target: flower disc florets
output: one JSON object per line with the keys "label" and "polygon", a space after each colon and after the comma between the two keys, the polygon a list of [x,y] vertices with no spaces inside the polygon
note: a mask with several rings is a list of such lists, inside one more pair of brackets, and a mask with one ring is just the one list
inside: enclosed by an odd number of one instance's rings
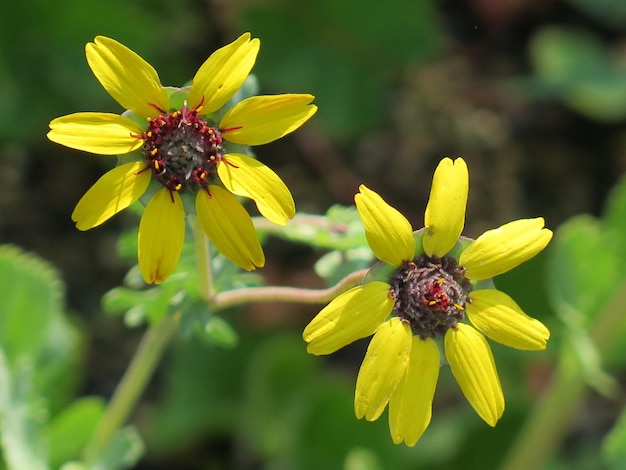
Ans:
{"label": "flower disc florets", "polygon": [[141,136],[144,140],[143,150],[145,157],[154,176],[161,184],[172,191],[193,190],[200,188],[206,188],[209,183],[210,178],[215,176],[217,172],[217,164],[222,158],[224,152],[220,130],[214,127],[207,121],[200,118],[196,109],[188,110],[186,103],[182,109],[167,113],[163,111],[160,115],[149,120],[146,132]]}
{"label": "flower disc florets", "polygon": [[394,273],[391,279],[390,295],[395,301],[392,313],[409,323],[414,334],[419,336],[423,339],[440,337],[444,335],[449,328],[453,327],[465,317],[465,304],[472,285],[464,276],[464,269],[458,265],[455,259],[451,257],[438,258],[421,255],[410,261],[405,261]]}

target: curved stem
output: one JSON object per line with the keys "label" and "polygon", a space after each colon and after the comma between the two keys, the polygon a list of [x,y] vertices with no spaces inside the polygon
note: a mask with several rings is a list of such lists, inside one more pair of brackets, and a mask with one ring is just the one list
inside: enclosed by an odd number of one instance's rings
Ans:
{"label": "curved stem", "polygon": [[161,358],[161,357],[176,329],[180,318],[180,313],[167,317],[157,325],[149,329],[142,339],[138,349],[116,389],[101,419],[95,432],[85,450],[85,461],[92,464],[107,446],[110,440],[121,426],[123,426],[144,390]]}
{"label": "curved stem", "polygon": [[360,283],[368,270],[360,270],[352,273],[344,278],[335,285],[326,289],[310,289],[290,287],[281,287],[273,286],[265,287],[245,288],[219,293],[213,297],[212,304],[215,308],[224,308],[245,303],[256,302],[270,302],[274,301],[298,303],[319,304],[328,302],[341,293]]}
{"label": "curved stem", "polygon": [[[504,470],[523,470],[543,467],[559,446],[565,436],[574,413],[586,397],[588,387],[578,364],[572,364],[566,352],[561,360],[557,371],[552,381],[535,407],[508,453],[501,467]],[[603,308],[590,332],[591,339],[596,346],[601,357],[606,356],[623,332],[617,325],[624,325],[623,319],[626,312],[623,299],[626,294],[626,282],[623,282],[615,292],[610,302]]]}

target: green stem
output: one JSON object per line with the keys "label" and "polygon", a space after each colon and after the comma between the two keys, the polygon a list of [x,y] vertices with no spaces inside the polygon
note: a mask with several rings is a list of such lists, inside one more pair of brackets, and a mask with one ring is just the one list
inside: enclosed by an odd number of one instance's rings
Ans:
{"label": "green stem", "polygon": [[229,307],[246,303],[259,302],[271,302],[276,301],[297,303],[320,304],[328,302],[341,293],[359,284],[363,279],[368,270],[360,270],[352,273],[344,278],[335,285],[326,289],[308,289],[302,288],[270,286],[266,287],[246,288],[224,292],[215,295],[212,300],[212,305],[218,309]]}
{"label": "green stem", "polygon": [[180,313],[164,318],[159,324],[149,329],[144,336],[122,379],[118,385],[101,419],[95,432],[85,450],[85,458],[88,463],[93,463],[107,446],[110,440],[120,427],[124,425],[151,377],[176,329],[180,318]]}
{"label": "green stem", "polygon": [[[584,377],[578,364],[572,364],[565,352],[552,381],[533,410],[501,466],[501,470],[521,470],[543,468],[546,462],[555,452],[567,433],[572,417],[585,398],[588,390]],[[619,286],[610,302],[603,308],[590,332],[591,339],[596,346],[601,357],[606,357],[622,334],[619,326],[624,324],[623,319],[626,312],[623,299],[626,294],[626,281]]]}

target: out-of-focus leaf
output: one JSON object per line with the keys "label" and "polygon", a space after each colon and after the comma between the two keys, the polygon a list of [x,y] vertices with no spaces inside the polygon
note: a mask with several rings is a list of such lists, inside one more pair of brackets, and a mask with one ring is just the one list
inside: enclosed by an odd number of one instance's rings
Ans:
{"label": "out-of-focus leaf", "polygon": [[350,207],[334,205],[327,212],[325,216],[314,215],[299,213],[285,227],[281,227],[263,222],[261,219],[257,219],[256,224],[259,231],[268,233],[285,239],[294,242],[302,243],[317,248],[345,251],[361,247],[368,247],[367,241],[363,227],[355,207]]}
{"label": "out-of-focus leaf", "polygon": [[156,324],[167,314],[180,307],[182,303],[186,298],[185,294],[176,283],[171,282],[167,282],[159,286],[144,290],[136,290],[124,287],[118,287],[111,290],[103,296],[103,307],[108,313],[117,314],[125,314],[125,320],[128,326],[137,326],[147,321],[151,324]]}
{"label": "out-of-focus leaf", "polygon": [[606,46],[591,34],[583,31],[558,27],[546,27],[536,33],[531,42],[530,53],[536,76],[542,84],[552,88],[556,96],[573,109],[593,119],[604,121],[615,121],[626,117],[626,67],[612,57]]}
{"label": "out-of-focus leaf", "polygon": [[603,459],[609,470],[621,470],[626,462],[626,408],[623,408],[621,414],[616,423],[606,436],[603,443],[602,450]]}
{"label": "out-of-focus leaf", "polygon": [[46,332],[52,317],[60,312],[63,286],[57,273],[50,265],[34,255],[25,252],[14,246],[0,246],[0,284],[2,291],[0,298],[0,348],[4,349],[8,362],[13,363],[23,356],[36,357],[41,350]]}
{"label": "out-of-focus leaf", "polygon": [[133,468],[133,467],[143,455],[144,451],[144,445],[142,440],[135,428],[130,425],[121,429],[112,437],[107,446],[98,457],[98,459],[90,466],[90,470],[121,470]]}
{"label": "out-of-focus leaf", "polygon": [[231,348],[236,346],[238,341],[238,337],[237,333],[229,323],[228,323],[222,318],[218,316],[212,316],[205,324],[203,329],[198,334],[202,335],[206,340],[212,344],[218,345],[222,347]]}
{"label": "out-of-focus leaf", "polygon": [[32,399],[33,395],[32,384],[32,361],[23,358],[18,367],[11,367],[0,347],[0,435],[4,456],[8,470],[44,470],[48,469],[46,449],[42,436],[43,420],[45,416],[45,411],[41,402]]}
{"label": "out-of-focus leaf", "polygon": [[75,400],[54,419],[49,425],[46,432],[49,451],[49,461],[52,467],[57,468],[65,462],[78,457],[88,442],[96,427],[103,413],[105,405],[102,399],[94,397],[88,397]]}
{"label": "out-of-focus leaf", "polygon": [[581,215],[571,219],[559,227],[551,244],[548,277],[550,287],[548,291],[557,313],[566,324],[575,324],[587,327],[591,324],[595,316],[610,299],[620,277],[620,262],[614,254],[619,242],[614,233],[605,230],[601,222],[587,215]]}
{"label": "out-of-focus leaf", "polygon": [[374,260],[374,256],[371,249],[363,247],[345,251],[346,252],[335,250],[330,252],[321,257],[315,264],[314,268],[316,273],[325,280],[327,285],[333,285],[346,276],[356,271],[370,267]]}
{"label": "out-of-focus leaf", "polygon": [[383,470],[380,460],[374,452],[370,449],[359,447],[351,449],[346,457],[344,465],[344,470]]}

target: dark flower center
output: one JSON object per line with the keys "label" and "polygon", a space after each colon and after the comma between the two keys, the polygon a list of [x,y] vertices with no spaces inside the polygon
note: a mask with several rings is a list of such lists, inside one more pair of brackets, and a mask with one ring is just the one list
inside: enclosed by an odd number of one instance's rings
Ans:
{"label": "dark flower center", "polygon": [[223,155],[222,138],[220,130],[210,125],[209,122],[200,118],[196,109],[188,110],[186,104],[183,109],[168,113],[162,112],[158,117],[150,119],[145,133],[141,136],[144,140],[143,151],[149,166],[154,176],[160,183],[171,191],[194,190],[207,187],[211,179],[215,177],[217,170],[217,165]]}
{"label": "dark flower center", "polygon": [[439,258],[422,255],[410,261],[404,262],[395,272],[392,277],[390,295],[395,301],[392,313],[410,324],[414,335],[418,335],[424,339],[428,337],[434,338],[443,336],[447,330],[455,325],[464,318],[468,292],[472,289],[471,283],[464,276],[464,268],[459,266],[454,258],[450,257]]}

